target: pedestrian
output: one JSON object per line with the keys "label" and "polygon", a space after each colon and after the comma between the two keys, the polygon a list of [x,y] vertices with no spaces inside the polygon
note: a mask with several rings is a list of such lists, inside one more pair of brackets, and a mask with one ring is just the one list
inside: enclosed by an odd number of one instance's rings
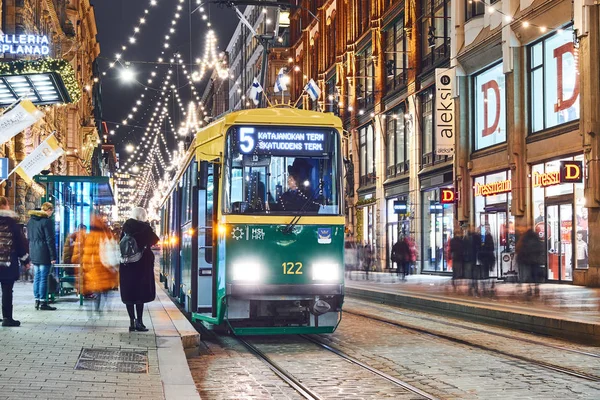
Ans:
{"label": "pedestrian", "polygon": [[[83,224],[79,224],[77,229],[78,230],[67,237],[63,249],[63,264],[80,264],[82,259],[82,255],[84,248],[84,242],[87,230],[87,226]],[[67,276],[75,276],[75,268],[65,268],[64,271]]]}
{"label": "pedestrian", "polygon": [[537,233],[532,229],[528,229],[519,239],[516,246],[516,255],[519,266],[521,280],[529,282],[528,295],[532,296],[532,285],[533,287],[533,293],[536,297],[539,296],[539,284],[544,278],[545,252],[545,248],[544,244]]}
{"label": "pedestrian", "polygon": [[[480,269],[481,273],[483,289],[483,293],[488,293],[487,284],[486,282],[489,280],[490,272],[492,272],[496,261],[495,252],[495,244],[492,236],[490,230],[490,225],[485,225],[485,232],[482,239],[482,243],[481,248],[479,254],[479,259],[481,264]],[[490,293],[488,294],[493,295],[495,286],[493,281],[492,281]]]}
{"label": "pedestrian", "polygon": [[372,267],[373,261],[373,251],[371,245],[367,242],[366,241],[362,249],[362,261],[363,265],[362,265],[365,272],[365,279],[369,281],[369,272]]}
{"label": "pedestrian", "polygon": [[452,285],[455,293],[457,289],[458,280],[464,278],[465,249],[465,237],[458,235],[454,235],[450,241],[449,250],[450,258],[452,261]]}
{"label": "pedestrian", "polygon": [[352,271],[356,269],[358,262],[358,256],[357,251],[356,244],[349,236],[345,243],[345,263],[346,275],[351,281],[352,277]]}
{"label": "pedestrian", "polygon": [[112,235],[107,226],[99,215],[93,214],[91,217],[90,230],[89,234],[85,235],[81,260],[82,275],[81,292],[84,295],[94,295],[94,305],[92,309],[98,312],[102,310],[101,306],[102,300],[106,304],[108,297],[107,292],[117,285],[118,277],[117,271],[110,265],[105,265],[104,260],[104,255],[101,253],[104,240],[112,239]]}
{"label": "pedestrian", "polygon": [[391,254],[390,259],[397,264],[397,274],[398,278],[405,281],[407,276],[411,257],[409,244],[405,237],[402,237],[393,245]]}
{"label": "pedestrian", "polygon": [[20,326],[20,321],[13,319],[13,289],[14,283],[19,277],[19,262],[23,267],[28,267],[30,262],[27,242],[20,227],[17,222],[18,218],[17,214],[10,210],[8,201],[6,197],[0,196],[0,285],[2,292],[2,326],[7,327],[16,327]]}
{"label": "pedestrian", "polygon": [[35,309],[52,311],[57,309],[48,305],[47,301],[48,291],[48,278],[51,268],[56,262],[55,235],[54,224],[51,218],[54,211],[54,207],[49,201],[42,204],[41,210],[33,210],[29,211],[30,218],[27,227],[27,232],[29,243],[29,252],[34,271],[34,281],[33,286],[35,301]]}
{"label": "pedestrian", "polygon": [[470,279],[470,283],[468,291],[468,295],[479,295],[478,281],[480,278],[480,269],[478,265],[478,257],[481,246],[481,235],[474,229],[471,228],[464,239],[464,263],[466,275],[465,277]]}
{"label": "pedestrian", "polygon": [[123,243],[132,243],[131,237],[141,253],[141,258],[137,261],[129,263],[121,263],[120,274],[121,299],[126,306],[130,319],[129,331],[148,331],[143,322],[143,312],[144,304],[153,301],[156,296],[154,276],[154,262],[155,256],[150,248],[160,240],[151,227],[146,221],[147,217],[146,211],[142,207],[137,207],[132,210],[131,217],[123,224],[121,238],[121,250],[123,255]]}

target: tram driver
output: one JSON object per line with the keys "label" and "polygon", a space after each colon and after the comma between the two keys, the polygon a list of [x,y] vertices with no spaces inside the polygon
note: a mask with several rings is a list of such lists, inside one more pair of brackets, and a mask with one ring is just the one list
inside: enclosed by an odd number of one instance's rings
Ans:
{"label": "tram driver", "polygon": [[310,174],[313,166],[303,158],[296,158],[292,165],[288,166],[288,173],[287,182],[288,190],[279,197],[278,201],[281,211],[305,211],[314,212],[318,211],[320,206],[315,200],[309,190],[310,184]]}

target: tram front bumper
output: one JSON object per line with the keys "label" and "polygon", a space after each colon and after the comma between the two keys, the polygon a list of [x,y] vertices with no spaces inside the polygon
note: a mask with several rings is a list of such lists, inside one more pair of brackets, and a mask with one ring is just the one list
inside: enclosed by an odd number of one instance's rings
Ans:
{"label": "tram front bumper", "polygon": [[227,295],[234,297],[240,297],[245,298],[257,296],[309,296],[320,296],[343,295],[343,284],[303,284],[299,285],[285,284],[278,285],[272,284],[241,284],[235,283],[233,284],[227,284]]}

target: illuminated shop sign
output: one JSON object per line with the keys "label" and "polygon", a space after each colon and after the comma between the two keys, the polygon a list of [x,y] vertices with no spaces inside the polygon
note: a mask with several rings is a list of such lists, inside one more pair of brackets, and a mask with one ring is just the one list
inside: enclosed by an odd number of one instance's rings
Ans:
{"label": "illuminated shop sign", "polygon": [[403,215],[407,215],[408,213],[407,201],[394,201],[393,205],[394,213],[396,214]]}
{"label": "illuminated shop sign", "polygon": [[436,77],[436,92],[435,106],[436,110],[435,133],[436,137],[435,142],[435,151],[436,155],[441,155],[452,156],[454,153],[455,138],[454,137],[455,128],[454,117],[454,108],[453,87],[455,79],[455,70],[451,68],[449,69],[436,69],[435,73]]}
{"label": "illuminated shop sign", "polygon": [[533,188],[542,187],[546,187],[556,185],[563,183],[579,183],[583,181],[583,167],[581,161],[561,161],[559,170],[545,173],[534,172],[532,175]]}
{"label": "illuminated shop sign", "polygon": [[316,156],[328,153],[330,148],[330,143],[333,137],[330,132],[316,130],[312,131],[302,130],[291,128],[251,127],[240,127],[237,131],[236,137],[240,153],[247,154],[297,155]]}
{"label": "illuminated shop sign", "polygon": [[475,196],[490,196],[510,192],[512,188],[511,180],[504,180],[485,184],[475,183],[474,189],[475,191]]}
{"label": "illuminated shop sign", "polygon": [[580,161],[561,161],[560,170],[560,179],[561,183],[579,183],[583,182],[583,163]]}
{"label": "illuminated shop sign", "polygon": [[449,189],[445,188],[447,189],[440,189],[440,203],[445,204],[450,204],[455,202],[456,198],[456,194],[454,190],[453,189]]}
{"label": "illuminated shop sign", "polygon": [[0,48],[2,54],[27,55],[49,55],[50,52],[49,41],[46,35],[41,36],[39,35],[27,35],[24,34],[20,35],[0,35]]}

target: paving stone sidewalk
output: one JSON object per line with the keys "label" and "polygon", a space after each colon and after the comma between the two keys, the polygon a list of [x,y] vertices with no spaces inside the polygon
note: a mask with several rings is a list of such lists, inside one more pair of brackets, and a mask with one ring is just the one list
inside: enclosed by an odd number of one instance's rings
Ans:
{"label": "paving stone sidewalk", "polygon": [[[168,303],[168,297],[157,288],[159,299],[146,305],[143,322],[149,328],[149,332],[128,332],[129,320],[125,306],[121,302],[118,291],[111,291],[100,313],[92,311],[92,300],[86,300],[81,307],[75,295],[58,298],[54,305],[57,311],[39,311],[34,309],[32,282],[16,282],[14,290],[14,318],[21,321],[21,326],[16,328],[0,327],[0,399],[195,399],[200,399],[192,380],[177,329],[167,323],[172,320],[173,305]],[[97,351],[92,359],[79,363],[88,368],[94,364],[106,367],[111,363],[110,357],[119,356],[118,351],[147,352],[147,371],[141,373],[79,370],[75,369],[83,349],[107,350],[103,360],[99,360]],[[143,364],[119,363],[122,370],[143,369]],[[132,361],[144,359],[137,354]]]}

